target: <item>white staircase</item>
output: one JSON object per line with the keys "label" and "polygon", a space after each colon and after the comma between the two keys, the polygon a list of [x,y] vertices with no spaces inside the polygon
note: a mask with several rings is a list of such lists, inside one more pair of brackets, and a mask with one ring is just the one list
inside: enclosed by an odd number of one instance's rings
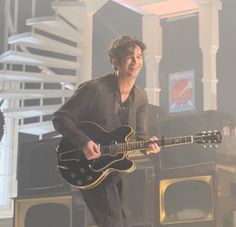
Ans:
{"label": "white staircase", "polygon": [[10,37],[9,38],[9,44],[17,44],[26,47],[34,48],[38,49],[39,48],[42,50],[56,52],[63,54],[67,53],[68,55],[77,56],[81,55],[82,54],[82,50],[76,46],[66,45],[66,43],[63,43],[54,39],[48,38],[47,37],[37,33],[31,32],[32,33],[27,32],[29,33],[25,33],[14,35]]}
{"label": "white staircase", "polygon": [[[67,22],[61,17],[57,16],[51,16],[53,17],[48,17],[34,18],[28,19],[26,23],[27,25],[32,26],[36,29],[49,33],[62,38],[69,40],[73,42],[78,42],[81,38],[82,40],[82,35],[80,34],[80,30],[78,30],[76,29]],[[75,17],[78,18],[78,15]]]}
{"label": "white staircase", "polygon": [[[5,81],[12,82],[10,81],[27,82],[42,82],[55,83],[59,81],[63,81],[65,83],[76,83],[77,80],[75,76],[67,75],[59,74],[61,75],[55,74],[37,73],[24,71],[4,70],[0,70],[0,81],[3,82],[7,82]],[[3,93],[4,92],[1,92],[1,96]]]}
{"label": "white staircase", "polygon": [[79,69],[80,64],[78,63],[80,62],[73,61],[69,61],[65,59],[59,59],[55,57],[48,57],[36,54],[23,52],[24,51],[12,51],[10,50],[1,55],[0,60],[3,63],[9,63],[14,64],[38,66],[38,67],[43,66],[48,68],[52,67],[66,69],[70,69],[75,70]]}
{"label": "white staircase", "polygon": [[[74,90],[78,83],[80,75],[80,66],[83,59],[84,38],[86,33],[86,16],[89,12],[84,1],[56,1],[50,5],[55,11],[55,15],[48,17],[32,18],[27,20],[26,24],[31,27],[31,32],[17,34],[9,37],[8,42],[10,45],[10,50],[0,55],[0,62],[3,67],[0,71],[0,97],[8,101],[9,106],[3,110],[6,117],[19,119],[18,131],[41,136],[54,131],[50,117],[54,111],[58,109],[65,100],[72,95]],[[32,123],[25,123],[30,118],[36,118]]]}

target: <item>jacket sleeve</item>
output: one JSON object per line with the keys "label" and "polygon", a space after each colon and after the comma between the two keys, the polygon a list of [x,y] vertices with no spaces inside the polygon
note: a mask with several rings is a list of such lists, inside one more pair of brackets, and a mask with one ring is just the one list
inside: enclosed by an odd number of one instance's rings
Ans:
{"label": "jacket sleeve", "polygon": [[83,121],[88,120],[90,113],[93,113],[91,108],[94,102],[95,92],[93,88],[90,83],[85,83],[78,87],[73,96],[66,101],[59,110],[54,113],[52,120],[55,130],[61,134],[66,140],[75,146],[82,147],[91,139],[79,129],[79,124]]}

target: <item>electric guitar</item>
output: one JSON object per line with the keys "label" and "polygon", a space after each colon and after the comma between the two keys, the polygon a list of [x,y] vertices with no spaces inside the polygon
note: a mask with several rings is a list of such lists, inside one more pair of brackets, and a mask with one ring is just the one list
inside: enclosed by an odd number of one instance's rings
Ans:
{"label": "electric guitar", "polygon": [[[139,150],[144,150],[148,148],[149,144],[154,142],[149,140],[143,141],[129,142],[130,137],[134,134],[134,130],[129,126],[122,126],[110,132],[104,130],[103,128],[96,124],[91,122],[84,122],[80,125],[80,129],[100,147],[101,155],[98,159],[87,160],[81,148],[77,148],[70,143],[68,143],[63,137],[56,149],[57,151],[58,168],[61,175],[66,182],[81,189],[89,189],[94,187],[101,183],[110,173],[115,171],[129,173],[135,170],[135,165],[133,161],[129,160],[130,153]],[[155,141],[160,147],[165,147],[183,144],[189,144],[193,143],[202,144],[217,144],[221,142],[222,138],[219,131],[209,131],[208,133],[204,132],[194,135],[179,137],[165,138]]]}

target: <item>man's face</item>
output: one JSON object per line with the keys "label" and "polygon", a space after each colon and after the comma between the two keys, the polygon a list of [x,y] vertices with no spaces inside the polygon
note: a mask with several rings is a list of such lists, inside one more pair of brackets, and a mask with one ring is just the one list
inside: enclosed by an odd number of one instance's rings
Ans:
{"label": "man's face", "polygon": [[136,46],[132,54],[130,54],[121,58],[120,62],[118,64],[119,75],[122,76],[127,76],[131,78],[136,78],[141,70],[143,63],[143,55],[141,50],[140,47]]}

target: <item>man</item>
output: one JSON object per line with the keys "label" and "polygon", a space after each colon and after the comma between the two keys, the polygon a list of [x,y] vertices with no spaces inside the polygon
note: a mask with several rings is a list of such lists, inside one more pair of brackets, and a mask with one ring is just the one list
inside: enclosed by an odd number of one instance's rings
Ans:
{"label": "man", "polygon": [[[56,130],[61,133],[66,140],[75,146],[82,147],[82,151],[88,160],[100,158],[101,152],[98,145],[93,141],[79,128],[79,124],[84,121],[90,121],[96,123],[107,131],[111,131],[122,125],[130,125],[136,132],[134,140],[141,140],[146,139],[147,106],[148,104],[146,92],[135,85],[136,79],[143,65],[143,55],[146,48],[145,43],[127,36],[122,36],[114,41],[108,51],[109,59],[114,68],[114,73],[86,82],[79,86],[74,95],[54,114],[53,123]],[[110,174],[104,181],[92,189],[82,190],[83,197],[96,222],[99,227],[125,227],[129,226],[127,206],[126,203],[125,182],[120,174],[116,172]],[[145,153],[158,153],[160,149],[156,142],[152,142]],[[156,137],[152,137],[150,141],[156,140]]]}

